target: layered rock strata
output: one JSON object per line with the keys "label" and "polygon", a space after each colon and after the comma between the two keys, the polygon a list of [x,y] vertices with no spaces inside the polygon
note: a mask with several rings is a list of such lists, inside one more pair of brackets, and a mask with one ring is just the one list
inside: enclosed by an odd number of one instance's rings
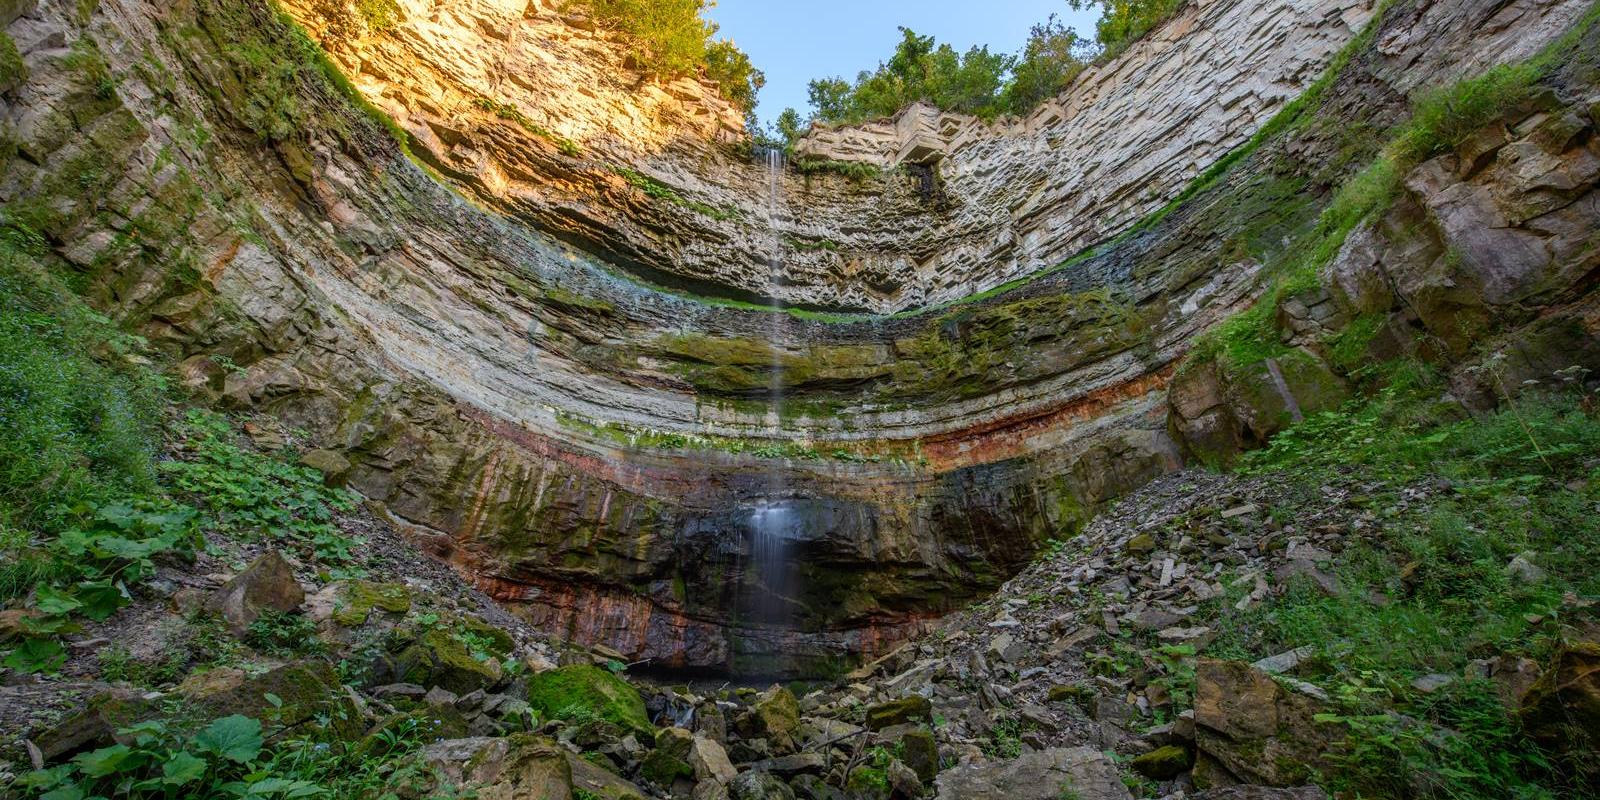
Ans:
{"label": "layered rock strata", "polygon": [[[270,413],[306,430],[352,465],[340,477],[481,585],[547,629],[663,667],[805,672],[881,648],[996,585],[1105,501],[1179,466],[1188,453],[1230,453],[1264,433],[1250,384],[1307,413],[1338,398],[1342,379],[1308,327],[1251,380],[1222,374],[1212,392],[1176,364],[1200,333],[1254,301],[1274,267],[1292,256],[1336,185],[1404,111],[1409,93],[1530,54],[1569,28],[1586,3],[1546,1],[1395,4],[1299,125],[1275,136],[1165,216],[1009,291],[926,313],[855,319],[783,314],[684,297],[635,280],[761,295],[684,254],[746,248],[725,263],[768,273],[765,174],[728,153],[734,117],[710,87],[689,80],[658,87],[629,78],[613,39],[546,6],[406,5],[400,26],[376,34],[327,9],[290,9],[326,42],[362,93],[352,94],[301,31],[255,0],[105,1],[91,10],[54,0],[18,7],[5,28],[25,61],[26,78],[3,95],[9,154],[0,177],[7,243],[53,258],[102,307],[169,354],[187,385],[233,408]],[[1424,327],[1476,299],[1499,333],[1539,321],[1539,310],[1587,298],[1591,131],[1575,88],[1518,120],[1500,145],[1460,162],[1427,164],[1408,180],[1411,213],[1439,223],[1406,282],[1386,295],[1309,295],[1288,311],[1296,322],[1411,308]],[[818,254],[895,253],[893,239],[949,222],[904,176],[856,182],[827,175],[782,179],[789,214],[775,228]],[[1189,36],[1247,39],[1254,31],[1206,27],[1213,18],[1274,20],[1264,51],[1309,43],[1292,83],[1242,96],[1237,117],[1210,110],[1178,126],[1219,157],[1311,78],[1371,9],[1302,18],[1268,2],[1202,5],[1149,43],[1185,65]],[[967,208],[998,207],[954,178],[964,151],[1000,162],[1032,121],[952,144],[942,194]],[[756,550],[774,506],[785,516],[786,575],[762,570]],[[1046,195],[1072,183],[1092,153],[1031,165]],[[1171,197],[1200,162],[1162,170],[1149,206],[1130,205],[1106,233]],[[1096,234],[1074,233],[1071,205],[1053,205],[1059,227],[1038,245],[1064,256]],[[1012,229],[971,220],[963,236],[998,254]],[[395,111],[421,169],[364,102]],[[896,308],[934,296],[910,294],[882,305],[799,294],[817,305]],[[1400,239],[1381,225],[1352,238],[1387,254]],[[804,286],[807,261],[786,254],[784,275]],[[1483,265],[1509,241],[1515,238],[1517,263]],[[1033,271],[984,255],[995,276]],[[1185,387],[1169,430],[1169,383]],[[966,292],[988,283],[967,275],[944,286]],[[1543,120],[1579,120],[1559,137]],[[1367,275],[1351,243],[1353,281]]]}

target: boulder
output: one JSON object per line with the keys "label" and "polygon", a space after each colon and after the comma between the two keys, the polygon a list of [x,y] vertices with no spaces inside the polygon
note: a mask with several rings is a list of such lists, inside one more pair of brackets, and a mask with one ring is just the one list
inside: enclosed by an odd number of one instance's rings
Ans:
{"label": "boulder", "polygon": [[932,732],[924,729],[916,729],[905,733],[901,738],[901,760],[918,775],[924,783],[933,781],[939,771],[939,756],[937,742]]}
{"label": "boulder", "polygon": [[[1278,786],[1293,786],[1305,783],[1321,762],[1321,755],[1341,733],[1313,719],[1322,709],[1322,702],[1304,693],[1285,688],[1264,671],[1244,662],[1201,659],[1196,665],[1195,713],[1196,739],[1199,749],[1241,782]],[[1196,767],[1196,783],[1203,783],[1209,772]]]}
{"label": "boulder", "polygon": [[253,677],[238,669],[220,668],[192,675],[178,686],[176,693],[185,700],[191,715],[208,720],[236,714],[261,719],[271,725],[290,727],[325,720],[325,729],[339,738],[353,742],[363,735],[366,725],[359,707],[345,690],[332,666],[320,659],[310,659],[287,664]]}
{"label": "boulder", "polygon": [[351,462],[342,454],[334,450],[318,449],[306,452],[300,459],[300,464],[323,473],[325,482],[331,486],[341,485],[352,468]]}
{"label": "boulder", "polygon": [[749,738],[765,738],[777,752],[788,752],[795,748],[800,722],[800,714],[798,702],[793,693],[783,686],[774,685],[756,698],[748,714],[743,720],[741,732]]}
{"label": "boulder", "polygon": [[1192,763],[1192,755],[1187,748],[1174,745],[1167,745],[1134,758],[1129,764],[1130,768],[1144,776],[1156,780],[1169,780],[1188,770]]}
{"label": "boulder", "polygon": [[1593,754],[1600,746],[1600,689],[1600,641],[1566,643],[1555,653],[1549,666],[1524,694],[1520,720],[1528,735],[1551,751],[1569,755],[1590,779],[1600,778],[1600,764],[1596,764]]}
{"label": "boulder", "polygon": [[612,723],[648,742],[654,742],[655,730],[650,723],[642,697],[632,686],[604,669],[591,665],[570,665],[535,675],[528,680],[527,703],[545,718],[569,719],[578,716],[589,716]]}
{"label": "boulder", "polygon": [[656,733],[655,747],[640,766],[640,777],[663,788],[671,789],[677,781],[687,781],[694,778],[695,771],[688,761],[694,738],[692,733],[683,728],[669,728]]}
{"label": "boulder", "polygon": [[305,593],[295,577],[291,566],[275,551],[268,551],[256,559],[243,571],[229,581],[213,595],[209,602],[210,608],[221,616],[235,633],[240,635],[266,610],[289,612],[298,609],[305,600]]}
{"label": "boulder", "polygon": [[367,624],[375,612],[387,615],[403,616],[410,611],[413,602],[411,592],[403,583],[380,583],[358,580],[335,584],[332,607],[328,615],[339,627],[354,628]]}
{"label": "boulder", "polygon": [[1242,785],[1223,788],[1201,793],[1195,796],[1194,800],[1328,800],[1328,794],[1319,787],[1309,786],[1290,788],[1267,787],[1252,785]]}
{"label": "boulder", "polygon": [[698,734],[693,737],[687,758],[688,762],[694,771],[695,779],[700,782],[715,781],[725,783],[737,776],[737,772],[722,745],[714,740]]}
{"label": "boulder", "polygon": [[423,752],[423,759],[438,769],[444,783],[453,789],[467,789],[479,800],[526,800],[531,797],[546,800],[574,800],[573,772],[565,750],[549,739],[529,734],[519,734],[508,738],[447,740],[430,745]]}
{"label": "boulder", "polygon": [[1122,782],[1116,765],[1104,754],[1090,747],[1055,748],[1027,753],[1014,760],[1003,762],[980,762],[955,767],[940,774],[936,782],[938,800],[1058,800],[1065,795],[1082,800],[1131,800],[1131,795]]}
{"label": "boulder", "polygon": [[94,696],[82,705],[81,709],[35,736],[33,741],[40,751],[46,763],[54,763],[77,753],[109,745],[115,742],[132,745],[132,741],[118,742],[118,731],[144,719],[151,714],[151,704],[140,697],[138,693],[121,689],[113,689]]}
{"label": "boulder", "polygon": [[918,695],[913,695],[879,704],[868,708],[864,722],[869,730],[879,731],[892,726],[916,722],[932,722],[932,706],[928,698]]}
{"label": "boulder", "polygon": [[730,800],[796,800],[795,794],[783,780],[768,772],[746,772],[738,776],[728,785]]}
{"label": "boulder", "polygon": [[[584,800],[588,798],[595,800],[644,800],[648,795],[643,789],[608,770],[589,761],[568,750],[565,754],[572,774],[575,800]],[[712,798],[707,800],[726,800],[722,798]]]}
{"label": "boulder", "polygon": [[451,629],[444,627],[435,627],[425,631],[405,645],[393,659],[392,666],[388,671],[397,682],[410,683],[426,687],[440,687],[457,695],[461,695],[492,686],[500,681],[504,671],[496,658],[479,659]]}

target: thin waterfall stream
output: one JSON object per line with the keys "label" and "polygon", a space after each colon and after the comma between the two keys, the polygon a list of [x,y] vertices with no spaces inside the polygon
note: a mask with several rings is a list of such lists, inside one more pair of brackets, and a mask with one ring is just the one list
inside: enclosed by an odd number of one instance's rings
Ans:
{"label": "thin waterfall stream", "polygon": [[[780,626],[789,621],[798,571],[793,561],[792,543],[801,535],[800,520],[788,496],[787,481],[781,465],[774,461],[767,472],[763,496],[754,509],[750,522],[752,534],[749,565],[757,579],[750,587],[755,593],[750,607],[759,622]],[[770,148],[765,152],[769,175],[768,226],[770,238],[768,260],[768,287],[771,305],[770,315],[772,354],[770,370],[768,424],[775,442],[783,437],[782,415],[784,370],[783,349],[787,318],[779,295],[783,265],[783,240],[780,224],[783,207],[783,175],[786,157],[780,148]]]}

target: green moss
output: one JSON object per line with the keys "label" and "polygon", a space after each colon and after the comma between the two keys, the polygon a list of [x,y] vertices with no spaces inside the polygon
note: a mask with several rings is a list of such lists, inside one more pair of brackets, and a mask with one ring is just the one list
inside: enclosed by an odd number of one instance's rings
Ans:
{"label": "green moss", "polygon": [[626,180],[629,184],[643,192],[649,197],[687,208],[713,219],[725,221],[739,218],[740,213],[736,205],[721,208],[687,198],[665,183],[627,167],[615,166],[611,169]]}
{"label": "green moss", "polygon": [[641,696],[632,686],[609,672],[593,665],[571,665],[537,674],[529,679],[527,700],[533,709],[548,718],[582,721],[588,719],[599,719],[618,725],[647,739],[653,739],[654,729],[651,725]]}
{"label": "green moss", "polygon": [[882,171],[878,165],[862,162],[802,157],[793,162],[794,169],[807,176],[832,174],[860,183],[877,178]]}
{"label": "green moss", "polygon": [[502,671],[499,662],[491,658],[478,658],[463,639],[451,629],[436,627],[425,632],[402,651],[396,660],[401,681],[426,686],[438,686],[458,694],[466,694],[476,689],[490,687],[501,679]]}
{"label": "green moss", "polygon": [[336,609],[332,618],[337,624],[347,627],[357,627],[366,623],[374,609],[391,614],[405,614],[411,609],[412,601],[410,592],[403,584],[362,581],[353,581],[346,586],[340,605]]}
{"label": "green moss", "polygon": [[617,314],[617,309],[614,304],[604,299],[588,297],[557,287],[552,287],[544,291],[542,299],[546,302],[570,311],[585,311],[607,316]]}
{"label": "green moss", "polygon": [[12,38],[3,31],[0,31],[0,91],[6,91],[19,85],[25,81],[28,75],[28,70]]}

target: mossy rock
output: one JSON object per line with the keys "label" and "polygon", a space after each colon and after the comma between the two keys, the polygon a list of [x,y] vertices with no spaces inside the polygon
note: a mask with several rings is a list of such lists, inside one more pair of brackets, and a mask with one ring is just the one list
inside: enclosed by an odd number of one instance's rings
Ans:
{"label": "mossy rock", "polygon": [[871,730],[877,731],[890,727],[916,721],[930,722],[932,718],[932,706],[928,699],[919,695],[912,695],[907,697],[882,703],[868,708],[865,719],[866,726]]}
{"label": "mossy rock", "polygon": [[646,779],[664,788],[671,787],[679,779],[694,780],[694,769],[687,761],[694,737],[686,730],[674,728],[663,732],[657,737],[655,749],[646,757],[640,768],[640,774]]}
{"label": "mossy rock", "polygon": [[1085,684],[1063,684],[1050,687],[1047,694],[1047,699],[1051,702],[1074,702],[1086,706],[1094,697],[1094,690]]}
{"label": "mossy rock", "polygon": [[1156,542],[1153,536],[1148,533],[1141,533],[1131,538],[1124,547],[1125,552],[1131,555],[1147,555],[1153,552],[1156,548]]}
{"label": "mossy rock", "polygon": [[412,604],[412,597],[409,589],[402,584],[394,583],[378,583],[366,581],[351,581],[344,589],[341,599],[332,616],[335,623],[347,628],[353,628],[366,624],[374,609],[389,614],[404,614],[410,611]]}
{"label": "mossy rock", "polygon": [[850,772],[846,782],[846,788],[852,796],[866,800],[882,800],[890,795],[889,783],[886,769],[863,765],[857,767]]}
{"label": "mossy rock", "polygon": [[388,748],[384,735],[388,734],[404,738],[409,737],[431,742],[466,738],[470,735],[469,724],[462,714],[452,707],[430,707],[403,713],[392,714],[378,722],[360,741],[351,752],[355,756],[379,755]]}
{"label": "mossy rock", "polygon": [[753,703],[751,716],[755,736],[765,738],[777,749],[789,749],[793,747],[799,726],[799,704],[793,693],[785,687],[775,685],[759,695]]}
{"label": "mossy rock", "polygon": [[1155,780],[1169,780],[1189,769],[1192,764],[1192,755],[1188,749],[1174,745],[1167,745],[1137,757],[1130,762],[1130,767],[1142,775]]}
{"label": "mossy rock", "polygon": [[529,680],[527,700],[531,707],[547,718],[581,721],[587,718],[598,718],[618,725],[648,742],[654,742],[654,729],[649,720],[642,696],[631,685],[607,671],[592,665],[570,665],[531,676]]}
{"label": "mossy rock", "polygon": [[509,633],[476,617],[461,617],[458,623],[459,628],[474,635],[479,638],[487,640],[489,649],[494,655],[503,658],[510,655],[515,650],[515,642]]}
{"label": "mossy rock", "polygon": [[331,665],[322,660],[305,660],[287,664],[255,677],[234,669],[219,669],[190,676],[177,688],[177,693],[186,699],[198,718],[208,720],[238,714],[289,728],[325,718],[327,731],[340,739],[357,740],[365,731],[365,724],[358,709],[346,693]]}
{"label": "mossy rock", "polygon": [[[35,736],[33,740],[47,762],[54,762],[72,754],[108,745],[121,738],[116,732],[154,715],[153,704],[143,699],[136,693],[124,690],[110,690],[96,695],[83,704],[80,710]],[[122,744],[133,744],[128,740]]]}
{"label": "mossy rock", "polygon": [[497,659],[478,660],[452,629],[436,627],[423,633],[402,650],[394,660],[394,672],[400,681],[427,687],[437,686],[460,695],[491,686],[499,682],[503,675],[502,667]]}

